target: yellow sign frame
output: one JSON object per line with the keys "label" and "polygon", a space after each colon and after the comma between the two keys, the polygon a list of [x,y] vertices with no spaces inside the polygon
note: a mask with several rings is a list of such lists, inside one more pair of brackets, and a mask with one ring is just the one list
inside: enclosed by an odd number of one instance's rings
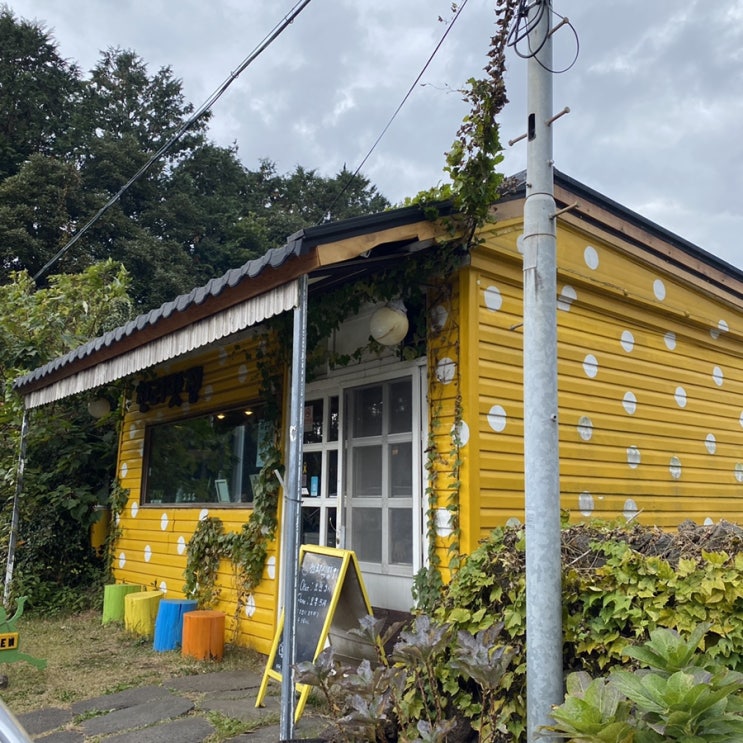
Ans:
{"label": "yellow sign frame", "polygon": [[[314,661],[327,645],[340,645],[345,650],[344,657],[358,657],[359,662],[365,658],[376,657],[377,648],[347,633],[350,628],[359,629],[360,608],[364,610],[364,615],[373,615],[372,608],[366,591],[357,558],[354,551],[313,545],[301,545],[299,555],[298,604],[302,607],[304,566],[308,555],[314,560],[321,562],[323,557],[341,561],[328,605],[327,610],[311,660]],[[276,667],[282,641],[285,614],[282,609],[256,701],[256,707],[261,707],[271,678],[281,683],[282,675]],[[296,683],[295,688],[299,695],[295,712],[295,723],[300,719],[311,689],[309,685]],[[354,648],[363,652],[354,653]],[[301,607],[298,611],[298,618],[301,613]]]}

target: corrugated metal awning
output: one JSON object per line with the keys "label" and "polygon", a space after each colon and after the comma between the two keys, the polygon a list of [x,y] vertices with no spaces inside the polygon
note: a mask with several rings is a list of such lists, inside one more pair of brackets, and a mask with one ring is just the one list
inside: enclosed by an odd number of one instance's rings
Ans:
{"label": "corrugated metal awning", "polygon": [[25,394],[26,408],[32,408],[104,385],[208,345],[216,341],[246,329],[296,306],[298,299],[298,285],[295,279],[270,291],[252,298],[194,323],[173,333],[139,346],[125,353]]}

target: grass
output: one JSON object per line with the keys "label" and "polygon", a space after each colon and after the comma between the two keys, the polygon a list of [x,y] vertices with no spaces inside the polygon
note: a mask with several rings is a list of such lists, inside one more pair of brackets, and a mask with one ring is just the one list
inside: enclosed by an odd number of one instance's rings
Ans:
{"label": "grass", "polygon": [[0,665],[0,673],[8,676],[8,686],[0,692],[3,700],[17,715],[47,707],[68,706],[73,702],[148,684],[158,684],[174,677],[214,671],[251,670],[262,673],[265,667],[265,657],[248,649],[226,645],[222,662],[198,661],[183,657],[180,652],[154,652],[152,642],[126,632],[122,626],[114,623],[101,625],[101,613],[92,611],[72,616],[48,619],[24,615],[18,623],[21,651],[47,661],[47,668],[40,670],[25,662]]}

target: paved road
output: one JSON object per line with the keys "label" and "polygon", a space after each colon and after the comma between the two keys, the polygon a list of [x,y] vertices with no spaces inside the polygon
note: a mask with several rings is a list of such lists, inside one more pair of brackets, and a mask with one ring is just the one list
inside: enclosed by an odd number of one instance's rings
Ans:
{"label": "paved road", "polygon": [[[276,743],[280,742],[278,683],[271,682],[263,707],[257,710],[255,702],[262,675],[252,672],[220,672],[175,678],[160,686],[139,687],[75,703],[68,708],[49,708],[17,716],[33,740],[45,743],[84,743],[91,740],[106,743],[203,743],[216,729],[207,715],[210,711],[251,724],[251,731],[231,738],[232,743]],[[308,710],[295,728],[295,739],[314,739],[326,725]]]}

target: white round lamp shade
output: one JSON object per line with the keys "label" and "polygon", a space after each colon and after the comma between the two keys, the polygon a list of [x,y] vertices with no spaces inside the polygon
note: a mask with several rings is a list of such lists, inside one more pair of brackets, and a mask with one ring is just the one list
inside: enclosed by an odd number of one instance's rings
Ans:
{"label": "white round lamp shade", "polygon": [[386,305],[376,310],[370,320],[370,335],[380,344],[389,346],[400,343],[407,334],[409,326],[408,318],[403,305],[399,302],[399,306]]}

